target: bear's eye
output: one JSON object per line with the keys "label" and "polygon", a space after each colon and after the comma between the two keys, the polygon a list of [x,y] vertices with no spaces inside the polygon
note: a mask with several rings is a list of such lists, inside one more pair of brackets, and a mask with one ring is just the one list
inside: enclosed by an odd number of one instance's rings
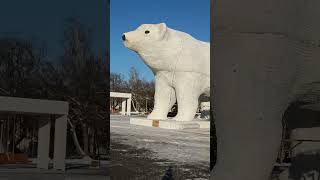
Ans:
{"label": "bear's eye", "polygon": [[145,34],[149,34],[150,32],[151,31],[147,30],[146,29]]}

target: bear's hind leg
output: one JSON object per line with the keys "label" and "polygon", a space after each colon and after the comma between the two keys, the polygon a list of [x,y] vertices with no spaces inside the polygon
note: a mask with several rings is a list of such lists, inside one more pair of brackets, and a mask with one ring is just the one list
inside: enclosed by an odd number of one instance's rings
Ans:
{"label": "bear's hind leg", "polygon": [[[199,86],[195,86],[196,82],[193,83],[191,79],[189,82],[180,81],[176,88],[176,93],[178,104],[178,114],[173,119],[173,120],[180,121],[192,121],[194,118],[199,104],[198,100],[200,95],[200,91],[197,87]],[[193,84],[193,86],[189,86],[192,85]]]}

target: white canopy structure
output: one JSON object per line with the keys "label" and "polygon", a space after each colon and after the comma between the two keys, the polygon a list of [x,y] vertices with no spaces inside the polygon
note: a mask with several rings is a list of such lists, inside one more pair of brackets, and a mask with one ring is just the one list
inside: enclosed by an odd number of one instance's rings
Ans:
{"label": "white canopy structure", "polygon": [[110,98],[120,98],[122,99],[121,112],[122,115],[129,115],[127,116],[131,115],[131,108],[132,94],[130,93],[111,92],[110,93]]}
{"label": "white canopy structure", "polygon": [[68,106],[68,102],[47,100],[33,99],[10,97],[6,97],[0,96],[0,113],[7,114],[27,114],[34,115],[34,119],[38,121],[39,126],[38,135],[38,145],[37,168],[48,169],[49,163],[49,156],[50,134],[50,129],[51,123],[50,118],[53,114],[56,119],[55,122],[54,143],[54,147],[53,168],[57,170],[65,170],[65,164],[67,132],[67,124]]}

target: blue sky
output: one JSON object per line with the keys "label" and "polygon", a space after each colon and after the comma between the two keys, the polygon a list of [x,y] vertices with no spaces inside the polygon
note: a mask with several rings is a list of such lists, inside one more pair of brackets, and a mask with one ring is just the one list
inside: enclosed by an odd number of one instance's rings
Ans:
{"label": "blue sky", "polygon": [[12,37],[23,37],[37,42],[46,41],[48,50],[48,55],[54,58],[62,53],[63,27],[66,18],[73,17],[78,18],[81,22],[86,24],[94,29],[93,36],[93,50],[98,53],[100,49],[105,54],[107,47],[107,19],[108,21],[106,6],[106,0],[96,0],[92,1],[86,0],[29,0],[25,1],[19,0],[9,0],[1,2],[0,11],[0,37],[6,36],[8,35]]}
{"label": "blue sky", "polygon": [[129,71],[132,66],[136,68],[140,74],[140,77],[149,80],[153,80],[153,74],[143,62],[139,58],[137,54],[124,47],[121,39],[122,33],[133,30],[142,24],[149,23],[157,23],[164,22],[171,28],[186,32],[198,39],[209,42],[210,40],[210,0],[134,0],[110,0],[110,68],[111,72],[115,72],[123,74],[127,79]]}

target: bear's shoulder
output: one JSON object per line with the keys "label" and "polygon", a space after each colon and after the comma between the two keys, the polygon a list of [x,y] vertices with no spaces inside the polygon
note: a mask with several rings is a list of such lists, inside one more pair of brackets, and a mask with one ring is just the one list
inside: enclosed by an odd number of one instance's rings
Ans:
{"label": "bear's shoulder", "polygon": [[177,30],[169,28],[168,29],[167,36],[167,40],[172,41],[180,41],[184,42],[199,43],[199,45],[204,46],[210,46],[210,43],[208,42],[202,41],[197,39],[191,35],[187,33]]}
{"label": "bear's shoulder", "polygon": [[174,29],[168,28],[167,35],[167,36],[169,40],[174,39],[189,39],[193,38],[190,34],[180,31]]}

